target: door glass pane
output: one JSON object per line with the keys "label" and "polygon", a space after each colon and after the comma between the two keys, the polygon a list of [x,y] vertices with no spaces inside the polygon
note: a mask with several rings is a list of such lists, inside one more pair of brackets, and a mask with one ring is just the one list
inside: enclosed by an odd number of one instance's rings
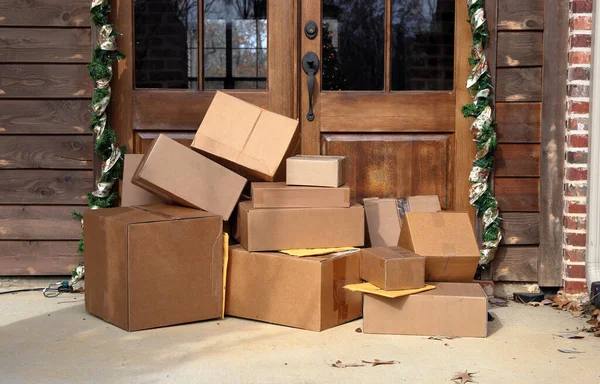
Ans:
{"label": "door glass pane", "polygon": [[204,0],[204,89],[266,89],[267,57],[267,35],[266,0]]}
{"label": "door glass pane", "polygon": [[453,90],[455,0],[393,0],[392,13],[392,90]]}
{"label": "door glass pane", "polygon": [[140,88],[175,88],[198,89],[198,33],[197,0],[134,0],[135,34],[135,87]]}
{"label": "door glass pane", "polygon": [[384,86],[384,66],[385,0],[323,0],[323,7],[322,50],[321,56],[322,72],[322,90],[382,90]]}

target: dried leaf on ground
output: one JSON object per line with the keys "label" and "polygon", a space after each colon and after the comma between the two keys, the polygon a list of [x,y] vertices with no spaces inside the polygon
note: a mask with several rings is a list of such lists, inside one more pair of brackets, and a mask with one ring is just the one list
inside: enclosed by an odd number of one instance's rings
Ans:
{"label": "dried leaf on ground", "polygon": [[543,305],[549,305],[553,303],[553,301],[549,299],[545,298],[547,299],[542,300],[541,303]]}
{"label": "dried leaf on ground", "polygon": [[508,301],[504,299],[492,297],[490,297],[489,296],[488,301],[491,305],[500,307],[504,307],[508,306]]}
{"label": "dried leaf on ground", "polygon": [[527,304],[530,306],[536,307],[541,306],[541,303],[539,302],[528,302]]}
{"label": "dried leaf on ground", "polygon": [[554,336],[560,337],[566,339],[584,339],[584,336],[571,334],[555,334]]}
{"label": "dried leaf on ground", "polygon": [[362,333],[363,332],[361,328],[359,327],[360,328],[356,328],[355,331],[357,333]]}
{"label": "dried leaf on ground", "polygon": [[364,366],[364,364],[354,363],[343,363],[339,360],[335,361],[337,362],[331,364],[332,367],[340,368],[355,367],[359,367]]}
{"label": "dried leaf on ground", "polygon": [[470,382],[476,383],[474,382],[472,375],[473,375],[477,374],[475,372],[471,373],[469,373],[466,371],[461,373],[457,373],[451,380],[456,381],[456,380],[460,380],[460,384],[464,384]]}
{"label": "dried leaf on ground", "polygon": [[576,354],[585,353],[580,351],[575,350],[559,349],[557,350],[562,353],[572,354]]}
{"label": "dried leaf on ground", "polygon": [[394,360],[383,360],[375,359],[374,361],[370,361],[362,360],[363,363],[370,364],[374,367],[374,366],[381,365],[392,365],[401,362]]}

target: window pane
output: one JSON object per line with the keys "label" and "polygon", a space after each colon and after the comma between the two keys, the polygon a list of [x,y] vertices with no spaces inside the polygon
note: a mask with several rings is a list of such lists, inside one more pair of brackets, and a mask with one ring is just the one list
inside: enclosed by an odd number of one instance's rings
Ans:
{"label": "window pane", "polygon": [[135,31],[135,87],[140,88],[173,88],[198,89],[198,41],[197,0],[134,0]]}
{"label": "window pane", "polygon": [[222,0],[204,0],[204,83],[206,89],[266,89],[266,62],[267,36],[266,0],[244,0],[240,1]]}
{"label": "window pane", "polygon": [[394,0],[392,10],[392,90],[453,90],[454,48],[454,36],[455,0]]}
{"label": "window pane", "polygon": [[322,56],[322,90],[382,90],[384,85],[384,64],[385,0],[323,0]]}

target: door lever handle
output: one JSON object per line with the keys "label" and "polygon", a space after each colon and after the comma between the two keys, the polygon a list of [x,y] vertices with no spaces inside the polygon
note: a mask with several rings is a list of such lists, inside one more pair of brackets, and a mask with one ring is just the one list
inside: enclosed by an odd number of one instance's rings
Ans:
{"label": "door lever handle", "polygon": [[309,100],[309,110],[306,116],[308,121],[313,121],[315,117],[313,110],[313,98],[314,86],[315,74],[319,68],[319,59],[315,52],[308,52],[303,56],[302,63],[302,67],[304,71],[308,76],[307,80]]}

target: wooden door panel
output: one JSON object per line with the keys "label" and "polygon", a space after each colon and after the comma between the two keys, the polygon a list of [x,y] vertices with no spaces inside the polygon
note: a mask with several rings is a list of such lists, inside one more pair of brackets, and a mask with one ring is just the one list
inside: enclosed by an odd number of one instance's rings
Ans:
{"label": "wooden door panel", "polygon": [[141,154],[145,154],[153,140],[159,136],[162,133],[174,140],[188,147],[190,147],[195,135],[195,131],[193,132],[135,132],[134,142],[135,144],[135,153]]}
{"label": "wooden door panel", "polygon": [[435,135],[373,134],[322,134],[321,151],[323,155],[341,155],[349,157],[349,172],[348,183],[352,192],[352,197],[360,201],[366,197],[407,197],[411,195],[438,195],[443,208],[447,209],[451,207],[451,198],[452,184],[451,179],[452,149],[452,136],[443,134]]}
{"label": "wooden door panel", "polygon": [[504,144],[499,146],[495,154],[496,158],[495,167],[495,176],[498,177],[539,177],[540,173],[540,144]]}
{"label": "wooden door panel", "polygon": [[519,212],[539,212],[539,198],[540,182],[539,178],[496,178],[494,181],[495,193],[500,211],[508,212],[512,211]]}
{"label": "wooden door panel", "polygon": [[386,93],[364,92],[328,92],[319,94],[321,132],[394,132],[398,131],[409,132],[454,132],[455,104],[456,95],[451,92],[398,92]]}
{"label": "wooden door panel", "polygon": [[537,143],[541,142],[541,111],[542,103],[535,102],[533,103],[496,103],[495,107],[496,119],[498,123],[497,130],[498,143]]}
{"label": "wooden door panel", "polygon": [[540,243],[539,225],[540,217],[539,213],[515,212],[501,212],[501,224],[503,231],[503,237],[502,244],[509,245],[536,245]]}

